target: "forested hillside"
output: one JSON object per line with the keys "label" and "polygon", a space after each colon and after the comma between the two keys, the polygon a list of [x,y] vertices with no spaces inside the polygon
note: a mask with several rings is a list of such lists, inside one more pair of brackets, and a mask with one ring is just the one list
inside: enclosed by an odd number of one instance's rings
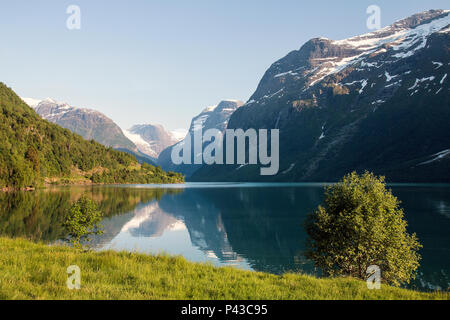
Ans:
{"label": "forested hillside", "polygon": [[106,147],[94,141],[88,141],[66,129],[42,119],[15,94],[12,90],[0,82],[0,188],[26,188],[39,186],[45,183],[145,183],[167,183],[180,182],[184,179],[178,174],[164,172],[159,168],[149,165],[139,165],[135,157]]}

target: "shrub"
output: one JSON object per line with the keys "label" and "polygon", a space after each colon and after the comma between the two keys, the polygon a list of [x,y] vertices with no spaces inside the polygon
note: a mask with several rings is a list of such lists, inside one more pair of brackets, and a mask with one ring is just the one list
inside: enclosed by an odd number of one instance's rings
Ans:
{"label": "shrub", "polygon": [[383,177],[377,177],[367,172],[360,176],[355,172],[346,176],[338,183],[326,189],[324,206],[319,206],[317,210],[309,215],[306,224],[306,231],[309,237],[307,255],[327,276],[350,276],[362,279],[366,279],[366,271],[369,266],[376,265],[381,268],[383,281],[393,285],[408,283],[415,277],[415,272],[419,266],[420,256],[417,252],[421,247],[415,234],[411,235],[407,233],[407,223],[404,218],[404,211],[399,207],[400,201],[386,187]]}
{"label": "shrub", "polygon": [[79,200],[72,204],[69,210],[69,213],[64,224],[64,226],[67,232],[69,242],[75,247],[81,249],[82,247],[82,243],[90,240],[89,235],[102,234],[101,225],[99,224],[102,218],[102,214],[98,209],[96,204],[84,194]]}

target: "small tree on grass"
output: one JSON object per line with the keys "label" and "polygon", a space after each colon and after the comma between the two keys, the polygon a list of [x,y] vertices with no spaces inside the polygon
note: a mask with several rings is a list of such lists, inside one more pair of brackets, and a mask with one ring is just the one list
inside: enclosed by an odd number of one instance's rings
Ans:
{"label": "small tree on grass", "polygon": [[84,194],[80,199],[71,205],[69,212],[64,225],[68,235],[70,243],[76,248],[82,249],[82,242],[90,241],[89,235],[102,234],[101,225],[99,224],[102,218],[102,214],[98,209],[95,203]]}
{"label": "small tree on grass", "polygon": [[365,280],[367,268],[372,265],[378,265],[382,272],[383,281],[396,286],[408,282],[415,277],[415,272],[419,266],[420,256],[417,252],[421,247],[415,234],[411,235],[407,234],[407,223],[404,219],[403,210],[399,207],[400,202],[385,186],[384,177],[377,177],[367,172],[360,176],[355,172],[346,176],[338,183],[327,188],[325,194],[325,204],[309,215],[306,224],[306,231],[309,237],[307,255],[327,276],[350,276]]}

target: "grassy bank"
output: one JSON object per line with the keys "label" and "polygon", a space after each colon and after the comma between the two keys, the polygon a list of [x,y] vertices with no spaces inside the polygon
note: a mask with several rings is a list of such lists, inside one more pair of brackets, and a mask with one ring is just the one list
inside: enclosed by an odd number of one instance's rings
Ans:
{"label": "grassy bank", "polygon": [[[237,270],[233,268],[216,268],[210,265],[191,263],[182,258],[174,257],[111,252],[98,252],[81,253],[67,247],[59,247],[37,244],[24,240],[13,240],[0,237],[0,299],[259,299],[428,299],[449,299],[450,295],[441,293],[422,293],[384,286],[379,290],[368,290],[364,282],[351,279],[318,279],[310,276],[289,274],[281,276]],[[66,270],[69,265],[78,265],[81,269],[82,290],[69,291],[66,286],[67,275]]]}

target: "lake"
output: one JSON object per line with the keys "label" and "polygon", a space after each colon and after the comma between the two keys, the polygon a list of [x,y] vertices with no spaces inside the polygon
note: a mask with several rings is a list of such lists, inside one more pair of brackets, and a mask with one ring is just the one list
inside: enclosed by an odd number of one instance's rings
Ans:
{"label": "lake", "polygon": [[[103,235],[94,237],[91,244],[97,250],[123,250],[147,253],[167,253],[173,255],[182,255],[189,260],[197,262],[210,262],[219,266],[235,266],[239,268],[280,274],[291,271],[318,274],[312,263],[304,257],[306,236],[302,226],[307,214],[316,208],[323,200],[324,184],[300,183],[288,184],[240,183],[188,183],[184,185],[144,185],[122,186],[61,187],[32,192],[0,193],[0,236],[22,237],[54,243],[65,237],[62,224],[71,202],[75,201],[84,193],[97,202],[105,217],[102,223],[105,231]],[[446,289],[450,288],[450,185],[395,184],[390,186],[395,194],[402,202],[409,225],[408,230],[416,233],[424,247],[421,251],[422,259],[418,277],[409,287],[420,290]]]}

